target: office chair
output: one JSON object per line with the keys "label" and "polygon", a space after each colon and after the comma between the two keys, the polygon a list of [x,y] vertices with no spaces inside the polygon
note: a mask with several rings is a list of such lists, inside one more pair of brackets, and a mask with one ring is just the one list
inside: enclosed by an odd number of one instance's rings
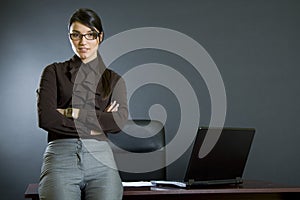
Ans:
{"label": "office chair", "polygon": [[[114,153],[115,159],[117,166],[120,166],[123,158],[128,154],[132,153],[144,153],[157,151],[157,155],[154,162],[160,162],[165,166],[166,159],[165,152],[165,134],[164,127],[162,123],[158,121],[152,120],[138,119],[140,120],[135,119],[133,120],[128,120],[121,132],[114,134],[108,134],[108,138],[112,144],[112,149]],[[162,180],[166,180],[166,169],[165,167],[153,171],[145,172],[122,171],[122,167],[118,167],[119,171],[122,181],[139,181]],[[125,162],[137,162],[136,165],[140,164],[137,161],[129,160]]]}

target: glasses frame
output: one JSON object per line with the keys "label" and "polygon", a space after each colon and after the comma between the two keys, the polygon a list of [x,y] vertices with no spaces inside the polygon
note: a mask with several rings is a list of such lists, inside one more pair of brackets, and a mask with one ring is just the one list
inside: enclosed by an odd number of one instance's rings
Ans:
{"label": "glasses frame", "polygon": [[[94,31],[89,33],[83,34],[76,32],[74,33],[69,33],[69,35],[70,39],[74,41],[78,41],[83,39],[83,37],[88,40],[93,40],[97,39],[100,35],[102,33],[96,32],[98,31]],[[74,34],[78,34],[79,36],[79,38],[77,39],[72,38],[72,35]],[[87,38],[88,37],[86,36],[91,34],[95,34],[95,35],[93,39]]]}

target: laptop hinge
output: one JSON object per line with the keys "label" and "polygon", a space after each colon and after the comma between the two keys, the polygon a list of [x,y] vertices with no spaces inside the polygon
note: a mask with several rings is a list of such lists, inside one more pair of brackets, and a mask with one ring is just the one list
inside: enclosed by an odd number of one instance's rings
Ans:
{"label": "laptop hinge", "polygon": [[236,177],[236,184],[240,184],[243,183],[243,179],[240,177]]}
{"label": "laptop hinge", "polygon": [[195,180],[193,179],[189,179],[187,183],[187,185],[189,185],[190,186],[194,184]]}

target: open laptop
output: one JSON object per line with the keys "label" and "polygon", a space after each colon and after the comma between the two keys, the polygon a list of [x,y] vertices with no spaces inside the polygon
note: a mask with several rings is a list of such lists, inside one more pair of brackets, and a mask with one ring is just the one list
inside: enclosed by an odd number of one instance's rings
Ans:
{"label": "open laptop", "polygon": [[[255,133],[255,128],[214,128],[200,127],[198,131],[193,147],[184,180],[188,186],[226,184],[238,184],[242,183],[242,177]],[[217,141],[213,147],[207,155],[201,155],[200,149],[204,144],[205,137],[209,138],[209,137],[213,138],[216,136],[218,137]],[[213,141],[206,140],[207,144],[208,143]]]}
{"label": "open laptop", "polygon": [[[239,184],[243,182],[242,177],[248,156],[255,132],[255,128],[231,128],[227,127],[223,128],[214,128],[201,127],[198,130],[194,143],[187,169],[185,174],[184,181],[162,181],[154,182],[158,185],[165,185],[183,187],[196,187],[226,184]],[[206,150],[202,147],[210,147],[208,152],[202,154]]]}

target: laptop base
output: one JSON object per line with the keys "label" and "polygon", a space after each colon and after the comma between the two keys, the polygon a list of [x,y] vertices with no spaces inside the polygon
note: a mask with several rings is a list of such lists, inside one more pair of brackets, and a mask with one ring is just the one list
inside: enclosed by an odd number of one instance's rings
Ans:
{"label": "laptop base", "polygon": [[206,187],[213,186],[230,185],[238,185],[243,183],[243,179],[239,177],[235,178],[237,179],[230,179],[220,180],[216,180],[200,181],[190,180],[186,182],[186,187],[191,188],[195,188]]}

